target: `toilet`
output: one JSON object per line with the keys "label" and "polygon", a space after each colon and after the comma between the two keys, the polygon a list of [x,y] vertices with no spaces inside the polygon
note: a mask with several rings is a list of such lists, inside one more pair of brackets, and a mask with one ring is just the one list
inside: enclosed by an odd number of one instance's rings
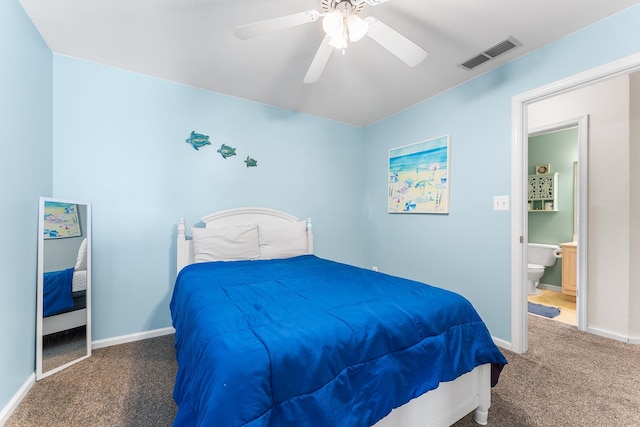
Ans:
{"label": "toilet", "polygon": [[528,243],[527,260],[528,264],[527,281],[527,291],[529,295],[534,295],[538,294],[542,291],[537,287],[539,283],[540,279],[543,275],[546,267],[549,267],[554,265],[557,259],[561,257],[561,250],[560,246],[551,244],[532,243]]}

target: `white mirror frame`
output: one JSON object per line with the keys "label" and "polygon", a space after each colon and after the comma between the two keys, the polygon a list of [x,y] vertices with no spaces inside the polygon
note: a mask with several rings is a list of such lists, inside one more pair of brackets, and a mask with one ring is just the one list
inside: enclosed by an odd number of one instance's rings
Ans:
{"label": "white mirror frame", "polygon": [[[91,245],[91,204],[86,202],[62,199],[44,197],[40,197],[39,205],[38,228],[37,280],[36,335],[36,380],[40,380],[64,369],[91,356]],[[86,351],[85,355],[65,363],[48,371],[43,372],[43,300],[44,278],[44,214],[45,202],[59,202],[86,206],[86,215],[87,265],[86,306]]]}

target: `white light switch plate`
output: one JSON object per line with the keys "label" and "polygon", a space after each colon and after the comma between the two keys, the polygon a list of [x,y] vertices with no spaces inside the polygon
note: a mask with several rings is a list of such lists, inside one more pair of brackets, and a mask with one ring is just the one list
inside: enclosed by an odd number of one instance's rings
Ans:
{"label": "white light switch plate", "polygon": [[494,208],[494,210],[509,210],[509,198],[508,194],[503,196],[494,196],[493,202]]}

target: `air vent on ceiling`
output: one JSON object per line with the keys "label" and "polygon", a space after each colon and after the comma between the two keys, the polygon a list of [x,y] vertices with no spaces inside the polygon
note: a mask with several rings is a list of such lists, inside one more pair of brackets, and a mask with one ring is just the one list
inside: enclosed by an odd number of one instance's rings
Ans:
{"label": "air vent on ceiling", "polygon": [[512,49],[521,45],[515,38],[510,37],[489,48],[480,54],[464,62],[460,66],[465,69],[470,70],[485,62],[490,60]]}

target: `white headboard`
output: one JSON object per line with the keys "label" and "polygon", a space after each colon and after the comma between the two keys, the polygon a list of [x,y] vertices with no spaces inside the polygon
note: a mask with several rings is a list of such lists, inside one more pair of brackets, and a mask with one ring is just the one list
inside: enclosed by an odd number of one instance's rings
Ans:
{"label": "white headboard", "polygon": [[[271,209],[250,207],[224,210],[207,215],[201,218],[206,227],[219,227],[252,224],[283,223],[300,221],[296,216],[280,211]],[[194,258],[192,242],[186,235],[186,228],[185,221],[182,217],[178,222],[177,233],[177,272],[180,273],[181,269],[190,264],[194,263]],[[307,218],[307,254],[313,254],[313,239],[311,219]]]}

